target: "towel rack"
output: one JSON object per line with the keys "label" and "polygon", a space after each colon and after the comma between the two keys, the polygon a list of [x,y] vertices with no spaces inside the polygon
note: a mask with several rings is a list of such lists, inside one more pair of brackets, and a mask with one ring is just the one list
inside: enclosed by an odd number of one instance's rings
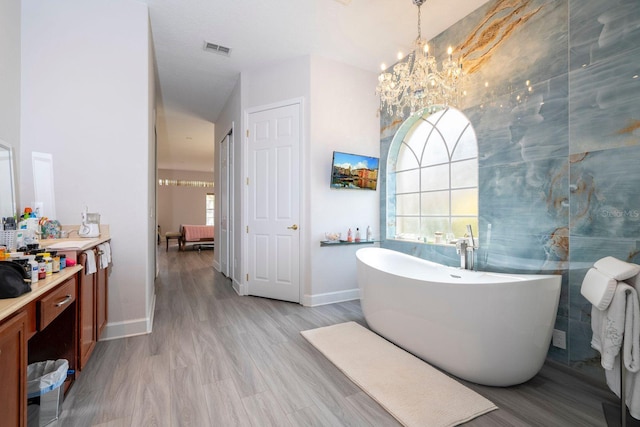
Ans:
{"label": "towel rack", "polygon": [[640,421],[632,417],[627,409],[626,402],[626,368],[624,365],[622,350],[619,357],[620,371],[620,405],[615,405],[607,402],[603,402],[602,405],[605,418],[608,427],[640,427]]}

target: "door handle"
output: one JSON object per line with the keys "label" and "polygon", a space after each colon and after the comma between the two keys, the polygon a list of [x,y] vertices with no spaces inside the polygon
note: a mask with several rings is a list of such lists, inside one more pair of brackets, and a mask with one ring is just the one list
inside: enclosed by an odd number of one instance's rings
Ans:
{"label": "door handle", "polygon": [[299,227],[295,224],[294,224],[291,226],[287,227],[287,229],[297,230],[298,228]]}

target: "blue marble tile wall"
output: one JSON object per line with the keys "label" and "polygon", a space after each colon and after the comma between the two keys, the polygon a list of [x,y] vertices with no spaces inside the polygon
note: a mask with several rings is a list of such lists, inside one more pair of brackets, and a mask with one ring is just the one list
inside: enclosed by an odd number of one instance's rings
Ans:
{"label": "blue marble tile wall", "polygon": [[[444,52],[449,44],[458,46],[468,74],[467,95],[461,108],[473,125],[477,135],[479,152],[479,220],[480,248],[477,261],[478,269],[494,271],[561,274],[563,278],[556,328],[567,332],[567,350],[551,347],[549,357],[597,379],[604,379],[598,353],[591,348],[590,304],[579,292],[586,270],[597,260],[608,255],[640,264],[640,77],[640,2],[636,0],[497,0],[488,3],[429,42],[432,52]],[[389,148],[402,119],[381,114],[381,229],[384,241],[382,246],[449,265],[459,265],[459,260],[453,247],[395,241],[384,235],[388,223],[387,210],[394,213],[393,198],[387,200],[386,169]]]}

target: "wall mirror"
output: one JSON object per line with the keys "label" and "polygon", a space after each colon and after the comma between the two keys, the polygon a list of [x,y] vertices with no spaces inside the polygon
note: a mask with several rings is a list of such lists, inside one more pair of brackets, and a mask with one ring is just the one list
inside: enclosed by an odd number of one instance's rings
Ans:
{"label": "wall mirror", "polygon": [[0,139],[0,217],[11,217],[16,215],[15,188],[15,183],[13,157],[13,151],[11,146]]}

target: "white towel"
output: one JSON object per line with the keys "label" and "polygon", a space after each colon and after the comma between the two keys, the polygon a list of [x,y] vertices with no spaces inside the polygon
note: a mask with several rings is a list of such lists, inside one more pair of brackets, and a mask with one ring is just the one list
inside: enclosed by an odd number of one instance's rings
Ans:
{"label": "white towel", "polygon": [[109,242],[106,242],[97,246],[100,255],[99,258],[99,263],[100,269],[104,269],[108,267],[111,262],[111,251]]}
{"label": "white towel", "polygon": [[92,274],[96,272],[96,267],[95,252],[92,250],[88,250],[83,252],[86,254],[86,258],[85,273],[87,275]]}
{"label": "white towel", "polygon": [[584,278],[581,288],[581,293],[593,306],[599,310],[604,310],[609,306],[616,290],[617,285],[617,281],[604,274],[595,268],[590,268]]}
{"label": "white towel", "polygon": [[594,263],[594,267],[606,275],[617,280],[623,281],[639,274],[640,272],[640,266],[632,263],[625,262],[610,256],[598,260]]}
{"label": "white towel", "polygon": [[624,280],[625,282],[636,289],[636,291],[639,291],[640,289],[640,274],[638,274],[636,275]]}
{"label": "white towel", "polygon": [[622,347],[623,351],[623,360],[627,369],[631,372],[638,372],[640,368],[640,311],[638,295],[634,288],[623,283],[619,283],[610,305],[605,311],[592,307],[592,328],[593,334],[591,343],[592,347],[601,353],[601,363],[604,369],[611,370],[616,366],[616,359]]}
{"label": "white towel", "polygon": [[[640,374],[626,371],[626,404],[632,417],[636,419],[640,419]],[[620,398],[620,376],[619,355],[616,359],[616,362],[612,370],[605,370],[606,381],[609,388]]]}

